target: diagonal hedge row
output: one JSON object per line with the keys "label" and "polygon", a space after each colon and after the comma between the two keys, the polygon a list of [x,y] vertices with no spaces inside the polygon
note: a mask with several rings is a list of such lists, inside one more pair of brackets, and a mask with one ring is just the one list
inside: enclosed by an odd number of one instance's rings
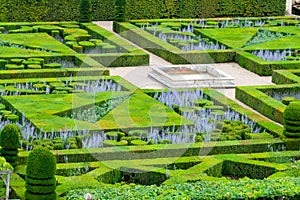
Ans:
{"label": "diagonal hedge row", "polygon": [[[232,18],[210,19],[164,19],[142,20],[132,20],[128,22],[114,22],[114,29],[117,33],[142,47],[174,64],[201,63],[237,62],[244,68],[260,75],[271,75],[273,70],[280,69],[297,69],[300,62],[298,58],[299,38],[300,33],[298,28],[299,22],[299,18],[281,17],[275,17],[271,18]],[[205,41],[208,46],[207,50],[184,49],[198,45],[199,41]],[[275,54],[284,54],[281,52],[286,52],[281,60],[274,60]],[[225,48],[220,50],[220,46]],[[208,45],[212,45],[211,49]]]}

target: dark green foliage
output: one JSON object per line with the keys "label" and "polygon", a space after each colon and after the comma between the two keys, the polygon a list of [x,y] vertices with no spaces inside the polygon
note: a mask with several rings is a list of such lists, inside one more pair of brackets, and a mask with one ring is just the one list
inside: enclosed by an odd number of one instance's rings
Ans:
{"label": "dark green foliage", "polygon": [[252,137],[249,135],[250,131],[251,131],[249,126],[245,124],[244,124],[240,121],[224,121],[222,129],[222,133],[220,137],[221,140],[221,136],[223,140],[242,140],[249,139]]}
{"label": "dark green foliage", "polygon": [[288,104],[292,102],[295,101],[295,97],[286,97],[282,98],[282,103],[286,105],[290,105]]}
{"label": "dark green foliage", "polygon": [[10,150],[15,150],[19,148],[20,147],[20,143],[19,141],[21,136],[19,127],[15,124],[7,124],[2,130],[0,134],[0,145],[3,149]]}
{"label": "dark green foliage", "polygon": [[39,194],[34,194],[27,191],[29,190],[26,190],[25,195],[25,199],[28,200],[55,200],[56,198],[56,193],[52,193],[43,195]]}
{"label": "dark green foliage", "polygon": [[298,122],[300,123],[300,102],[291,102],[286,108],[283,115],[284,117],[284,135],[289,138],[300,138],[300,126],[298,123]]}
{"label": "dark green foliage", "polygon": [[54,155],[46,148],[40,147],[36,147],[29,155],[27,160],[26,177],[26,188],[25,199],[31,200],[32,199],[56,199],[55,189],[56,187],[55,173],[56,171],[56,160]]}
{"label": "dark green foliage", "polygon": [[[285,9],[285,0],[267,0],[265,1],[255,0],[183,0],[179,1],[175,0],[164,0],[160,1],[152,0],[121,0],[122,3],[126,2],[125,11],[125,17],[128,19],[163,18],[196,18],[222,16],[280,16],[284,15]],[[79,0],[63,0],[59,1],[41,0],[32,0],[23,2],[14,0],[0,0],[0,6],[1,12],[0,17],[0,21],[64,21],[77,20],[79,16],[79,9],[78,4]],[[105,1],[99,0],[91,0],[92,16],[92,20],[117,20],[118,16],[115,15],[116,11],[115,0],[109,0]]]}
{"label": "dark green foliage", "polygon": [[151,187],[139,185],[131,186],[133,185],[124,185],[119,187],[103,186],[99,187],[96,189],[77,189],[67,192],[66,199],[68,200],[79,199],[87,193],[91,193],[95,199],[118,199],[122,200],[139,198],[140,199],[211,199],[219,200],[223,199],[287,199],[294,200],[299,199],[299,178],[286,177],[281,178],[258,180],[252,180],[248,178],[245,178],[237,180],[224,179],[219,181],[203,180],[195,182],[179,184],[152,186]]}
{"label": "dark green foliage", "polygon": [[[36,148],[29,154],[27,162],[27,169],[26,173],[29,178],[41,180],[39,179],[51,179],[54,177],[55,173],[56,165],[56,161],[54,156],[48,149],[40,147]],[[46,165],[44,164],[47,163]]]}
{"label": "dark green foliage", "polygon": [[115,3],[115,18],[114,20],[118,22],[122,22],[126,21],[126,0],[116,0]]}
{"label": "dark green foliage", "polygon": [[79,17],[78,21],[81,22],[91,22],[92,18],[92,7],[91,0],[80,0],[79,5]]}
{"label": "dark green foliage", "polygon": [[277,170],[273,168],[265,166],[261,166],[249,163],[237,162],[225,161],[223,164],[222,174],[224,175],[228,175],[232,176],[236,178],[242,178],[246,176],[250,178],[261,179],[267,177],[272,174]]}
{"label": "dark green foliage", "polygon": [[18,165],[19,158],[18,157],[18,149],[20,146],[20,138],[21,136],[19,127],[15,124],[8,124],[6,125],[5,125],[0,134],[0,144],[2,148],[0,151],[1,155],[1,156],[5,157],[6,161],[8,162],[14,167]]}

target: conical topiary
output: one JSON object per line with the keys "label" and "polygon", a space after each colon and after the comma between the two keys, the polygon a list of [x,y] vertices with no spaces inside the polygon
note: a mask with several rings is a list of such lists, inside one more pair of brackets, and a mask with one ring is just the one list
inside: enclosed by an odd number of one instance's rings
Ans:
{"label": "conical topiary", "polygon": [[1,131],[0,136],[0,146],[3,148],[0,150],[1,156],[5,157],[6,161],[8,162],[14,167],[18,165],[19,158],[18,157],[18,149],[20,146],[20,139],[21,135],[19,127],[15,124],[6,124]]}
{"label": "conical topiary", "polygon": [[116,0],[115,5],[115,16],[114,21],[121,22],[127,21],[126,20],[126,0]]}
{"label": "conical topiary", "polygon": [[290,103],[285,110],[283,115],[284,117],[284,135],[289,138],[300,138],[300,102],[295,101]]}
{"label": "conical topiary", "polygon": [[30,153],[27,160],[26,177],[26,188],[25,199],[32,200],[56,200],[56,195],[55,191],[56,187],[56,181],[55,177],[56,169],[56,160],[54,155],[47,148],[41,147],[37,147]]}
{"label": "conical topiary", "polygon": [[79,5],[79,20],[77,21],[82,22],[91,22],[92,18],[92,7],[91,0],[80,0]]}

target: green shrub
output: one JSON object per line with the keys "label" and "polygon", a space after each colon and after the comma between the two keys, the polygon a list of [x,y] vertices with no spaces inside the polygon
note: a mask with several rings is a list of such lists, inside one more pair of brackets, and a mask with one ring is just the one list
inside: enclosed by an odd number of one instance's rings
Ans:
{"label": "green shrub", "polygon": [[128,141],[124,140],[117,141],[115,140],[106,140],[103,142],[103,146],[105,147],[120,146],[124,146],[128,145]]}
{"label": "green shrub", "polygon": [[286,108],[283,115],[284,117],[284,130],[283,134],[287,137],[290,138],[300,138],[300,126],[298,123],[298,122],[300,123],[300,102],[291,102]]}
{"label": "green shrub", "polygon": [[25,199],[31,200],[32,199],[56,199],[55,189],[56,187],[55,175],[56,171],[56,160],[54,155],[48,149],[41,147],[36,147],[29,155],[27,161],[26,176],[25,181],[26,179],[26,188]]}
{"label": "green shrub", "polygon": [[15,124],[6,124],[1,131],[0,136],[0,145],[3,149],[8,150],[15,150],[19,148],[20,146],[20,139],[21,135],[19,127]]}
{"label": "green shrub", "polygon": [[282,98],[282,103],[286,105],[290,105],[288,104],[292,102],[295,101],[295,97],[286,97]]}
{"label": "green shrub", "polygon": [[92,18],[92,7],[91,0],[80,0],[79,5],[79,17],[78,21],[81,22],[91,22]]}
{"label": "green shrub", "polygon": [[122,22],[126,21],[126,0],[116,0],[115,3],[115,18],[114,20],[118,22]]}
{"label": "green shrub", "polygon": [[[26,173],[29,178],[41,180],[45,179],[51,179],[54,177],[56,169],[56,161],[54,155],[50,151],[45,148],[39,147],[40,148],[36,148],[29,154],[27,162],[27,168]],[[47,163],[46,165],[44,164]]]}
{"label": "green shrub", "polygon": [[126,136],[125,135],[125,133],[117,131],[109,131],[111,132],[106,132],[106,136],[107,138],[112,140],[113,139],[118,140],[118,142],[121,138],[122,137]]}
{"label": "green shrub", "polygon": [[0,144],[2,148],[0,151],[2,157],[3,156],[14,168],[17,164],[18,166],[18,149],[20,146],[20,138],[21,136],[19,127],[15,124],[8,124],[6,125],[5,125],[0,134]]}
{"label": "green shrub", "polygon": [[140,140],[133,140],[130,142],[131,144],[132,145],[138,146],[143,145],[147,145],[147,142]]}
{"label": "green shrub", "polygon": [[147,138],[147,131],[145,130],[131,130],[128,132],[128,136],[136,136],[142,138]]}
{"label": "green shrub", "polygon": [[13,170],[13,167],[6,161],[4,157],[0,157],[0,171],[11,170]]}

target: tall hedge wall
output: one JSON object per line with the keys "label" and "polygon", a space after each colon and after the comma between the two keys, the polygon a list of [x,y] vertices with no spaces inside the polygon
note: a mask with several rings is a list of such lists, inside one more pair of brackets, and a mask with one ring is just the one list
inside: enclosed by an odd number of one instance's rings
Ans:
{"label": "tall hedge wall", "polygon": [[[285,11],[285,0],[126,0],[126,19],[163,18],[201,18],[225,16],[275,16],[284,15]],[[63,21],[78,20],[78,6],[79,0],[0,0],[0,21]],[[115,0],[92,0],[93,20],[111,20],[114,18]]]}

